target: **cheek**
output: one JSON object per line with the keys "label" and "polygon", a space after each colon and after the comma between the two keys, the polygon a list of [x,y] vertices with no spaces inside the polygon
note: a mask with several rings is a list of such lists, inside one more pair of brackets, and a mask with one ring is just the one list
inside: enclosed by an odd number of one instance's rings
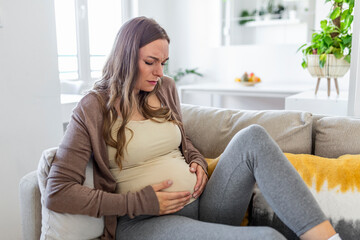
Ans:
{"label": "cheek", "polygon": [[145,64],[140,64],[139,67],[139,76],[142,77],[147,77],[150,73],[151,75],[152,69],[151,71],[151,66],[149,66]]}

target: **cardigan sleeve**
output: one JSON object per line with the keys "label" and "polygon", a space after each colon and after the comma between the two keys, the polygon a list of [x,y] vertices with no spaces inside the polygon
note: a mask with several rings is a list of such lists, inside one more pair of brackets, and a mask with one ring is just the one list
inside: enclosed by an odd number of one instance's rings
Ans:
{"label": "cardigan sleeve", "polygon": [[[206,174],[207,174],[207,163],[203,156],[196,148],[193,144],[189,137],[187,136],[185,131],[184,126],[181,126],[182,136],[182,142],[181,149],[186,161],[189,165],[194,162],[198,164],[202,167]],[[171,78],[165,77],[163,79],[164,82],[164,86],[168,92],[168,99],[171,104],[170,105],[171,108],[175,113],[179,119],[178,119],[182,124],[182,118],[180,101],[179,98],[175,83]]]}
{"label": "cardigan sleeve", "polygon": [[75,214],[82,214],[97,217],[111,215],[127,215],[131,218],[138,215],[157,215],[159,212],[159,204],[155,193],[152,187],[148,186],[137,192],[124,194],[113,193],[114,189],[116,184],[111,175],[101,176],[103,181],[102,186],[113,191],[106,191],[102,189],[92,189],[82,185],[85,179],[85,172],[86,166],[90,158],[93,158],[99,168],[106,166],[103,161],[99,162],[107,153],[107,149],[100,130],[102,127],[102,114],[99,101],[96,96],[87,94],[80,102],[74,111],[64,137],[57,152],[49,173],[45,193],[45,204],[47,208],[57,212]]}

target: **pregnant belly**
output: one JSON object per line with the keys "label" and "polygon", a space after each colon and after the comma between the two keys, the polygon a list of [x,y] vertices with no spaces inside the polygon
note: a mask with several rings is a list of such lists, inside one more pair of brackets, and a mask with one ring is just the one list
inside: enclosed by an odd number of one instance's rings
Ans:
{"label": "pregnant belly", "polygon": [[[166,180],[172,180],[173,182],[172,186],[163,190],[168,192],[189,191],[192,195],[196,181],[196,174],[190,172],[189,167],[181,155],[173,154],[172,155],[155,159],[156,160],[148,161],[141,165],[122,170],[117,173],[113,172],[117,182],[117,192],[119,193],[136,192],[148,185],[156,184]],[[191,202],[195,199],[191,199]]]}

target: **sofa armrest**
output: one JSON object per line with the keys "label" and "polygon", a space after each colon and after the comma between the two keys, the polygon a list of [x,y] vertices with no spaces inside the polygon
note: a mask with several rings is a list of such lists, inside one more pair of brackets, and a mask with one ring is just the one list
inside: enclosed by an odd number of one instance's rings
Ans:
{"label": "sofa armrest", "polygon": [[36,240],[40,239],[41,231],[41,197],[39,187],[38,185],[37,172],[33,171],[21,178],[20,183],[20,204],[22,224],[22,229],[23,239]]}

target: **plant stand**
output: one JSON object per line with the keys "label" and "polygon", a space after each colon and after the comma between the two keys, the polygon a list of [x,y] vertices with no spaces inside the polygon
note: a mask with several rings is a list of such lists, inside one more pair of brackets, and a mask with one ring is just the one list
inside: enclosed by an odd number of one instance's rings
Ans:
{"label": "plant stand", "polygon": [[339,95],[339,88],[337,79],[343,77],[348,71],[351,65],[342,58],[337,60],[333,54],[328,54],[326,64],[322,67],[320,67],[319,62],[319,55],[307,55],[308,68],[307,68],[312,77],[317,77],[317,82],[315,91],[315,95],[317,94],[321,78],[327,78],[328,87],[327,92],[329,97],[331,90],[331,79],[334,79],[337,95]]}
{"label": "plant stand", "polygon": [[[328,88],[327,89],[327,95],[330,96],[331,86],[331,79],[329,76],[327,79]],[[339,90],[337,78],[334,78],[335,86],[337,94],[338,96],[339,94]],[[315,91],[315,95],[317,94],[321,78],[319,77],[317,80],[316,88]]]}

